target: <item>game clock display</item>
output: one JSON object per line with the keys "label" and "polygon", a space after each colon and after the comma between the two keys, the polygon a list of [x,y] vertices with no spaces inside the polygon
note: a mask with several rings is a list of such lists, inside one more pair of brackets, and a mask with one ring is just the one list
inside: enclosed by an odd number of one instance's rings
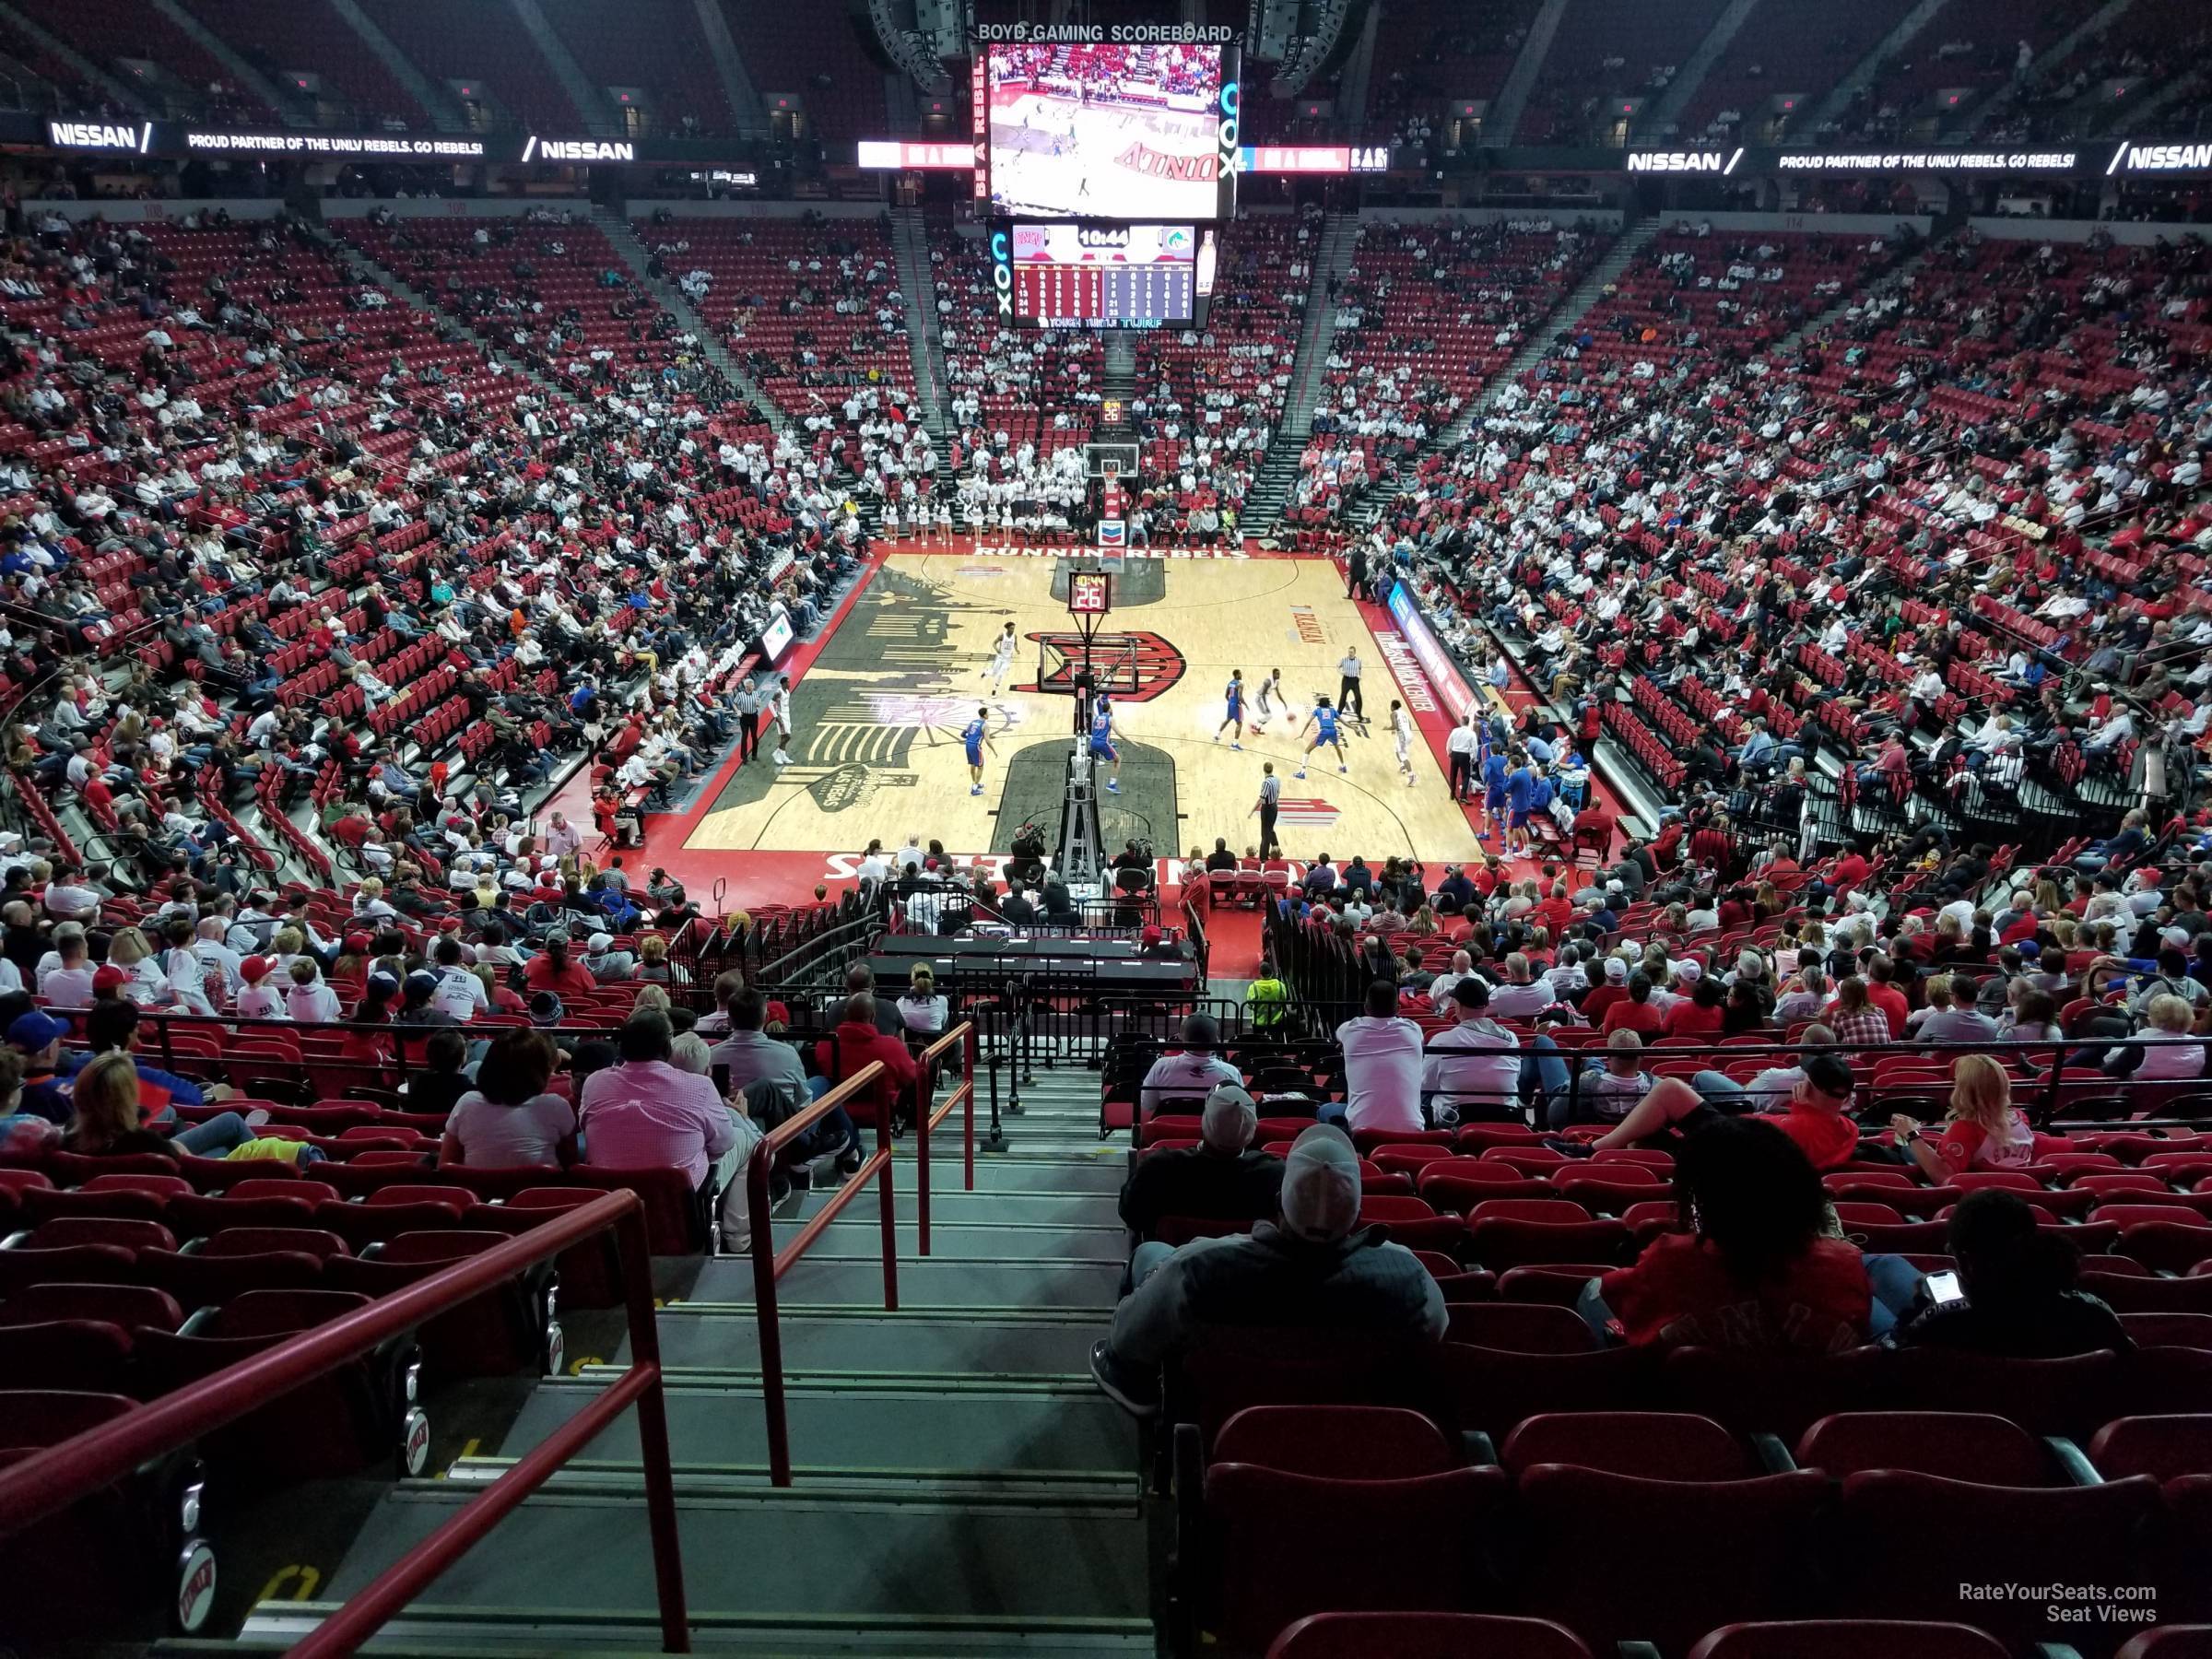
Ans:
{"label": "game clock display", "polygon": [[1110,576],[1104,572],[1071,572],[1068,578],[1068,611],[1075,615],[1104,616],[1111,608]]}
{"label": "game clock display", "polygon": [[1194,310],[1194,277],[1190,269],[1152,266],[1072,267],[1033,265],[1016,267],[1016,315],[1047,327],[1149,327],[1190,321]]}
{"label": "game clock display", "polygon": [[1008,277],[1012,315],[1045,327],[1155,327],[1190,323],[1197,293],[1196,228],[1185,225],[1016,224],[1010,233]]}

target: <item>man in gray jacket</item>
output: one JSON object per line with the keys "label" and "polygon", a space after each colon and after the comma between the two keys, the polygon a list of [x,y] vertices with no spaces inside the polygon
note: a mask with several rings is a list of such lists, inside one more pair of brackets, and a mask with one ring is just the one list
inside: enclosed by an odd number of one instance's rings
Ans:
{"label": "man in gray jacket", "polygon": [[1103,1392],[1135,1415],[1149,1417],[1158,1411],[1158,1368],[1215,1327],[1311,1328],[1442,1339],[1447,1315],[1441,1288],[1408,1249],[1385,1241],[1381,1227],[1359,1228],[1359,1162],[1348,1135],[1332,1125],[1316,1124],[1301,1133],[1284,1164],[1280,1223],[1261,1222],[1251,1234],[1196,1240],[1153,1265],[1117,1309],[1111,1335],[1092,1350],[1092,1373]]}
{"label": "man in gray jacket", "polygon": [[[710,1066],[724,1068],[727,1076],[718,1079],[725,1092],[744,1091],[751,1116],[765,1129],[771,1130],[804,1109],[822,1091],[810,1084],[796,1047],[763,1031],[767,1005],[758,990],[748,987],[737,992],[727,1004],[730,1035],[710,1052]],[[857,1131],[842,1107],[833,1108],[787,1150],[793,1166],[835,1152],[841,1173],[850,1174],[864,1159]]]}

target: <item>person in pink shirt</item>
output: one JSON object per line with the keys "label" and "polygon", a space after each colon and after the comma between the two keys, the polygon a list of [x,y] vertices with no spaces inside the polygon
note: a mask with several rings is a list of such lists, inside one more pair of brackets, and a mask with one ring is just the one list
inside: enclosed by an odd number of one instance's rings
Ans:
{"label": "person in pink shirt", "polygon": [[[583,1084],[578,1107],[584,1164],[611,1169],[680,1168],[695,1188],[705,1185],[710,1172],[727,1160],[717,1187],[726,1195],[730,1190],[740,1147],[749,1149],[758,1137],[741,1136],[731,1106],[725,1103],[708,1077],[690,1074],[671,1064],[675,1035],[665,1013],[651,1009],[633,1014],[621,1029],[618,1041],[619,1064],[592,1075]],[[724,1231],[742,1228],[735,1221]]]}

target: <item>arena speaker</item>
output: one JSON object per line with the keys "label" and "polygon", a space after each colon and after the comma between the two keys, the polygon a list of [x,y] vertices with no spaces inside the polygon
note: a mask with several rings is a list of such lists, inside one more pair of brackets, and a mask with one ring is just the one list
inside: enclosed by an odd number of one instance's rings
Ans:
{"label": "arena speaker", "polygon": [[1300,9],[1294,34],[1272,85],[1276,97],[1295,98],[1318,78],[1324,79],[1338,65],[1359,40],[1363,27],[1368,0],[1306,0]]}
{"label": "arena speaker", "polygon": [[913,0],[914,29],[928,42],[934,56],[941,60],[964,57],[968,52],[970,6],[966,0]]}
{"label": "arena speaker", "polygon": [[871,56],[887,66],[910,77],[924,93],[948,94],[951,83],[940,59],[933,34],[924,29],[919,15],[920,0],[852,0],[855,27]]}
{"label": "arena speaker", "polygon": [[1301,6],[1299,0],[1253,0],[1246,51],[1253,59],[1278,64],[1288,54],[1296,33]]}

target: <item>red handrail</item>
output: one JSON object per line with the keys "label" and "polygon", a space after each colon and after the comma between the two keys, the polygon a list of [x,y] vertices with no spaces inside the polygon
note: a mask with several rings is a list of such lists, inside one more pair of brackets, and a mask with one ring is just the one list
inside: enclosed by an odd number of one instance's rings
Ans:
{"label": "red handrail", "polygon": [[831,1111],[885,1075],[881,1062],[872,1062],[771,1131],[747,1164],[747,1193],[759,1335],[762,1386],[771,1482],[779,1488],[792,1485],[787,1418],[782,1373],[777,1282],[874,1176],[879,1176],[885,1310],[897,1311],[896,1244],[889,1111],[877,1112],[877,1148],[780,1253],[774,1250],[769,1175],[779,1153]]}
{"label": "red handrail", "polygon": [[588,1238],[613,1228],[621,1260],[632,1363],[624,1377],[559,1432],[510,1468],[463,1510],[347,1602],[292,1652],[311,1655],[350,1653],[454,1563],[628,1405],[637,1405],[665,1652],[688,1653],[689,1639],[646,1231],[641,1201],[626,1190],[556,1214],[529,1231],[168,1394],[127,1415],[38,1453],[0,1473],[0,1539],[8,1536],[124,1476],[142,1464],[238,1418]]}
{"label": "red handrail", "polygon": [[964,1149],[965,1190],[974,1188],[974,1097],[977,1046],[974,1022],[969,1021],[957,1026],[923,1050],[918,1056],[917,1097],[924,1101],[934,1098],[934,1071],[935,1060],[956,1043],[962,1045],[963,1080],[941,1105],[923,1110],[916,1138],[918,1238],[918,1254],[927,1257],[931,1252],[931,1218],[930,1144],[933,1132],[956,1105],[964,1106]]}

